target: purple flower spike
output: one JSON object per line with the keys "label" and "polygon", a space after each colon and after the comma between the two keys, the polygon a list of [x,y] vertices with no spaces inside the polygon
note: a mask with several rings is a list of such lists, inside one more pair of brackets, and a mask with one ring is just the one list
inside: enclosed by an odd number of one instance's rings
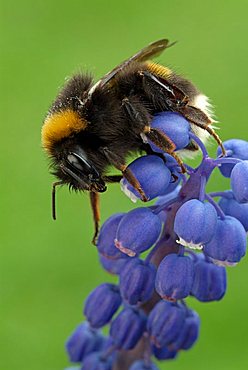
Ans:
{"label": "purple flower spike", "polygon": [[167,346],[176,339],[183,327],[185,318],[185,310],[179,306],[169,302],[164,301],[160,301],[152,310],[148,316],[147,327],[148,332],[152,343],[157,347],[162,347]]}
{"label": "purple flower spike", "polygon": [[234,199],[232,198],[228,199],[224,197],[220,199],[219,204],[219,205],[225,214],[233,217],[239,220],[242,223],[247,233],[248,229],[248,203],[242,203],[244,204],[239,203]]}
{"label": "purple flower spike", "polygon": [[94,352],[86,357],[83,362],[83,367],[82,365],[81,370],[112,370],[113,359],[114,359],[113,355],[107,356],[103,356],[105,355],[100,352]]}
{"label": "purple flower spike", "polygon": [[99,328],[103,326],[109,322],[114,314],[118,309],[122,301],[119,291],[119,289],[116,285],[112,284],[104,283],[106,284],[102,284],[92,291],[88,297],[85,304],[84,313],[87,319],[90,323],[93,328]]}
{"label": "purple flower spike", "polygon": [[116,247],[131,257],[132,257],[148,249],[155,243],[159,236],[161,231],[162,225],[160,218],[155,214],[148,208],[142,207],[144,208],[137,208],[127,213],[122,219],[119,225],[117,232],[115,243]]}
{"label": "purple flower spike", "polygon": [[152,352],[155,357],[159,360],[164,360],[175,359],[178,354],[178,351],[172,351],[167,348],[169,347],[163,347],[159,348],[153,345],[152,346]]}
{"label": "purple flower spike", "polygon": [[118,349],[122,349],[127,350],[134,348],[142,336],[145,330],[146,326],[146,317],[142,311],[134,308],[126,308],[112,321],[110,329],[110,335],[112,338],[115,345]]}
{"label": "purple flower spike", "polygon": [[117,258],[125,257],[125,255],[118,250],[115,246],[114,242],[116,235],[117,229],[120,222],[124,215],[124,213],[117,213],[108,218],[101,227],[97,243],[97,247],[100,254],[108,258],[114,259]]}
{"label": "purple flower spike", "polygon": [[[155,155],[149,155],[140,157],[133,161],[128,167],[132,172],[139,182],[144,192],[149,200],[151,200],[160,195],[163,194],[170,183],[173,179],[170,171],[166,166],[165,162],[159,157]],[[141,196],[124,177],[121,183],[122,183],[122,189],[126,195],[130,197],[131,200],[135,201]]]}
{"label": "purple flower spike", "polygon": [[133,258],[126,264],[120,275],[120,291],[123,299],[125,299],[130,305],[134,305],[138,303],[143,303],[150,299],[153,293],[154,289],[154,285],[156,273],[156,269],[152,264],[144,262],[144,261],[138,258]]}
{"label": "purple flower spike", "polygon": [[214,207],[209,203],[204,203],[196,199],[192,199],[184,203],[179,209],[176,214],[174,226],[174,231],[179,237],[179,243],[185,246],[196,249],[202,249],[203,245],[211,240],[215,232],[217,221],[217,213]]}
{"label": "purple flower spike", "polygon": [[156,289],[158,293],[162,298],[167,300],[174,301],[185,298],[189,295],[192,287],[194,274],[194,264],[191,258],[186,256],[182,256],[175,254],[169,254],[163,259],[158,268],[155,285]]}
{"label": "purple flower spike", "polygon": [[[228,158],[238,158],[242,160],[248,160],[248,142],[243,140],[237,139],[230,139],[232,140],[228,140],[223,143],[225,148],[229,153],[228,154]],[[223,176],[228,177],[232,176],[231,175],[232,170],[235,165],[236,164],[227,163],[223,163],[219,168]],[[221,150],[219,147],[217,153],[219,155],[221,154]]]}
{"label": "purple flower spike", "polygon": [[248,160],[239,163],[235,165],[231,173],[231,184],[234,196],[239,203],[247,203],[248,201]]}
{"label": "purple flower spike", "polygon": [[204,252],[207,256],[212,258],[217,264],[225,266],[228,265],[233,265],[240,261],[241,258],[245,255],[246,251],[246,233],[244,228],[240,222],[236,219],[230,216],[226,216],[225,219],[218,219],[217,226],[215,234],[211,241],[204,246]]}
{"label": "purple flower spike", "polygon": [[[163,112],[156,115],[153,119],[151,123],[151,127],[158,129],[170,138],[176,146],[176,150],[182,149],[186,147],[189,143],[190,137],[189,139],[190,126],[187,120],[183,116],[178,113],[167,111],[169,112]],[[164,152],[157,147],[152,143],[148,140],[149,143],[152,149],[157,152]]]}
{"label": "purple flower spike", "polygon": [[91,328],[86,321],[78,326],[72,334],[68,339],[66,343],[66,348],[70,361],[76,363],[82,361],[85,356],[100,349],[104,341],[104,337],[97,331]]}
{"label": "purple flower spike", "polygon": [[226,291],[226,271],[224,267],[218,266],[210,262],[203,260],[201,260],[195,264],[195,273],[194,280],[191,292],[194,297],[203,302],[217,301],[223,298]]}
{"label": "purple flower spike", "polygon": [[153,362],[149,361],[150,362],[143,360],[137,360],[139,361],[135,361],[129,368],[129,370],[159,370],[158,368]]}

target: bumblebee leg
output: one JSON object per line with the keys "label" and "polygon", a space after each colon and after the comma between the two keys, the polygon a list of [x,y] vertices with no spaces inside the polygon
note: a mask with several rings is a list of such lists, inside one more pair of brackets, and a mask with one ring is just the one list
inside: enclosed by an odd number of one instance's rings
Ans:
{"label": "bumblebee leg", "polygon": [[206,114],[199,109],[195,107],[188,105],[186,105],[186,106],[182,108],[177,110],[179,112],[189,121],[195,125],[207,131],[216,141],[219,145],[222,151],[223,156],[225,156],[226,152],[222,142],[220,138],[213,128],[209,127],[209,124],[211,124],[211,121]]}
{"label": "bumblebee leg", "polygon": [[144,143],[141,148],[147,155],[154,155],[159,157],[160,158],[166,163],[166,159],[164,155],[162,154],[164,153],[155,152],[151,147],[149,144],[146,144]]}
{"label": "bumblebee leg", "polygon": [[106,147],[104,147],[100,149],[102,150],[109,162],[111,164],[117,169],[121,171],[123,175],[128,181],[138,192],[141,196],[142,201],[147,202],[148,200],[139,182],[133,174],[131,170],[128,168],[126,164],[122,162],[118,156],[117,156]]}
{"label": "bumblebee leg", "polygon": [[199,147],[195,142],[191,140],[188,145],[187,145],[185,149],[192,151],[196,151],[200,148]]}
{"label": "bumblebee leg", "polygon": [[138,191],[138,192],[141,196],[141,200],[144,202],[146,202],[149,200],[146,196],[139,182],[133,174],[131,170],[127,167],[125,167],[122,171],[123,175],[133,187],[134,189]]}
{"label": "bumblebee leg", "polygon": [[104,176],[103,179],[105,182],[110,183],[119,183],[123,177],[122,175],[111,175],[107,176]]}
{"label": "bumblebee leg", "polygon": [[99,233],[100,212],[100,200],[99,193],[95,192],[90,192],[90,196],[91,208],[92,208],[94,221],[95,229],[92,241],[93,244],[96,245],[98,233]]}
{"label": "bumblebee leg", "polygon": [[143,103],[141,103],[140,98],[139,98],[135,96],[129,96],[131,97],[126,97],[122,99],[122,106],[130,123],[130,125],[135,132],[139,135],[141,130],[142,132],[144,128],[144,126],[149,126],[152,117],[149,114],[147,109],[145,108]]}
{"label": "bumblebee leg", "polygon": [[186,169],[182,161],[179,156],[175,153],[175,149],[176,147],[174,143],[169,137],[159,130],[154,128],[150,128],[144,132],[147,138],[153,142],[156,146],[164,151],[174,157],[181,168],[183,174],[184,173],[186,172]]}

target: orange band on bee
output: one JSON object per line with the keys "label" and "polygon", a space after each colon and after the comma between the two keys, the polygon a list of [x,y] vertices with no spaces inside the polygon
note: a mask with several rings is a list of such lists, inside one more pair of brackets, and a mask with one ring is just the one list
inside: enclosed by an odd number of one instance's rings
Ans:
{"label": "orange band on bee", "polygon": [[148,70],[148,71],[156,76],[162,77],[166,79],[167,78],[172,74],[172,71],[168,68],[166,67],[153,62],[148,62],[146,63],[145,63]]}
{"label": "orange band on bee", "polygon": [[48,115],[43,125],[42,130],[42,144],[45,150],[50,152],[55,143],[76,133],[83,130],[87,127],[87,122],[80,117],[78,113],[70,109],[62,111]]}

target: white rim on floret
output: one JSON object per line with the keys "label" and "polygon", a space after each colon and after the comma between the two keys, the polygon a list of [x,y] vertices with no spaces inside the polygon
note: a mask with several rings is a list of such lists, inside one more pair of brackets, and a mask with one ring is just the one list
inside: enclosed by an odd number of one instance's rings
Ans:
{"label": "white rim on floret", "polygon": [[124,184],[124,179],[123,179],[120,181],[121,189],[124,193],[124,194],[130,198],[133,203],[136,203],[139,198],[128,189],[128,184]]}
{"label": "white rim on floret", "polygon": [[237,262],[230,262],[226,260],[224,261],[217,260],[210,257],[210,260],[216,265],[222,267],[227,267],[225,266],[231,267],[235,267],[237,264]]}
{"label": "white rim on floret", "polygon": [[188,242],[183,239],[180,236],[179,240],[176,241],[177,243],[183,245],[181,246],[187,247],[191,249],[197,250],[201,250],[203,249],[203,245],[201,243],[197,244],[196,244],[192,242]]}

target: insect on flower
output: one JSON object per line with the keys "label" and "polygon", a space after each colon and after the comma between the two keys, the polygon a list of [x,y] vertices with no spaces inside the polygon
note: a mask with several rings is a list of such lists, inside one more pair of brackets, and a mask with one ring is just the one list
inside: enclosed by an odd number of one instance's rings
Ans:
{"label": "insect on flower", "polygon": [[[80,191],[89,191],[95,226],[94,242],[98,234],[100,216],[99,205],[99,193],[106,191],[106,183],[118,182],[124,177],[138,193],[143,201],[149,200],[139,181],[134,175],[126,163],[126,157],[130,152],[143,151],[149,154],[153,153],[152,144],[174,157],[180,166],[182,173],[186,171],[181,159],[175,152],[180,146],[169,136],[155,123],[151,125],[154,116],[162,112],[178,112],[179,120],[186,119],[192,132],[198,137],[203,139],[210,134],[218,142],[224,154],[225,151],[221,141],[211,126],[212,120],[210,116],[209,105],[206,97],[188,80],[176,74],[168,68],[150,61],[171,45],[167,39],[162,39],[149,45],[113,69],[95,84],[89,74],[78,74],[69,79],[53,103],[44,122],[42,129],[42,144],[52,161],[52,172],[59,180],[53,184],[53,218],[56,219],[55,208],[55,190],[57,185],[67,184],[70,188]],[[190,139],[187,145],[183,144],[184,150],[195,151],[199,148],[194,140]],[[108,175],[107,168],[110,164],[120,171],[121,175]],[[180,130],[175,136],[180,138]]]}

